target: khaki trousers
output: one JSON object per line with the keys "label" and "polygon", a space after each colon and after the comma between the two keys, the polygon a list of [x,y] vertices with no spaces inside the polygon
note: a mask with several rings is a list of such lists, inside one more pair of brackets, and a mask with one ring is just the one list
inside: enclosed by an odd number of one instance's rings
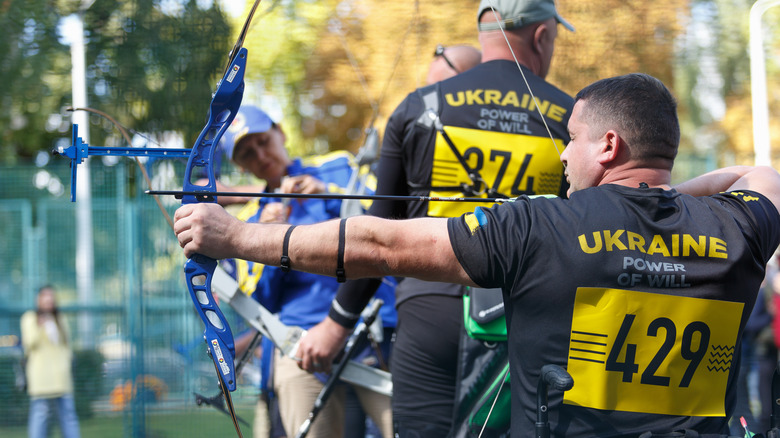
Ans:
{"label": "khaki trousers", "polygon": [[[300,369],[295,361],[281,355],[277,349],[274,364],[274,388],[278,399],[281,418],[288,437],[295,437],[303,422],[307,419],[316,399],[324,385],[312,374]],[[344,404],[345,392],[343,386],[337,385],[316,417],[307,436],[313,438],[331,438],[344,436]],[[353,387],[365,412],[375,423],[385,438],[393,438],[393,432],[391,402],[389,397],[360,387]]]}
{"label": "khaki trousers", "polygon": [[269,408],[264,398],[260,396],[255,408],[254,422],[252,430],[253,430],[253,438],[270,438],[270,427],[269,414],[268,412]]}

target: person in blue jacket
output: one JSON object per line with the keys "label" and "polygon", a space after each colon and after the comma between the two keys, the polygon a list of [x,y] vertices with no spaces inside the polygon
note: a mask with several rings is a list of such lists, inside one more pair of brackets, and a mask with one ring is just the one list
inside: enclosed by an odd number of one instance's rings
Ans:
{"label": "person in blue jacket", "polygon": [[[255,106],[243,105],[221,140],[220,146],[235,164],[266,182],[266,193],[344,193],[354,172],[360,172],[351,153],[340,151],[304,158],[290,158],[285,147],[286,137],[280,124],[276,123],[264,112]],[[306,273],[235,259],[237,277],[241,289],[277,315],[283,323],[309,329],[326,317],[339,286],[336,278]],[[306,419],[326,379],[329,364],[322,366],[312,374],[301,369],[296,361],[276,352],[273,363],[273,390],[278,399],[282,422],[289,437],[294,435]],[[249,201],[236,216],[243,221],[258,223],[288,223],[292,225],[312,224],[340,216],[342,200],[336,199],[311,199],[287,201],[277,198],[260,198]],[[390,334],[396,323],[394,304],[394,280],[387,279],[376,296],[384,301],[379,315],[384,329],[375,331],[374,339],[384,338],[367,347],[372,351],[362,353],[363,361],[374,365],[386,363],[389,354]],[[308,437],[343,437],[345,387],[337,387],[314,422]],[[365,411],[375,422],[385,438],[392,438],[392,417],[389,397],[356,386],[355,391]],[[230,189],[221,185],[222,190]]]}

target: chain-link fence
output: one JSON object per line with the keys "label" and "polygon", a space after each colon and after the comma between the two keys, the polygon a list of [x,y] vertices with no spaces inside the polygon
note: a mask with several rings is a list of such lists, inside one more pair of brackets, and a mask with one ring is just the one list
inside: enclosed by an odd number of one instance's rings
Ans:
{"label": "chain-link fence", "polygon": [[[113,163],[91,158],[91,200],[79,192],[76,203],[69,202],[70,170],[66,159],[54,159],[44,166],[26,165],[0,168],[0,225],[3,229],[0,245],[0,343],[0,380],[0,436],[26,436],[27,396],[15,386],[21,356],[20,337],[20,316],[35,306],[36,289],[47,283],[56,287],[59,306],[69,324],[76,358],[74,362],[75,396],[84,436],[204,436],[215,433],[233,434],[231,419],[207,407],[197,407],[193,392],[213,397],[218,391],[214,369],[202,340],[203,325],[192,306],[183,278],[184,257],[166,220],[151,197],[142,193],[146,188],[136,165],[129,159]],[[148,164],[157,188],[179,187],[184,162],[160,162]],[[257,373],[248,365],[236,393],[236,404],[246,412],[256,401]],[[207,418],[211,428],[193,426],[189,421],[173,420],[172,430],[154,424],[167,414],[173,418]],[[235,334],[246,327],[229,308],[223,309]],[[91,223],[91,232],[79,231],[79,223],[85,212]],[[170,214],[180,202],[172,198],[161,200]],[[92,254],[93,270],[89,270],[89,250]],[[104,423],[109,422],[95,429],[91,423]],[[83,291],[80,284],[92,285]]]}

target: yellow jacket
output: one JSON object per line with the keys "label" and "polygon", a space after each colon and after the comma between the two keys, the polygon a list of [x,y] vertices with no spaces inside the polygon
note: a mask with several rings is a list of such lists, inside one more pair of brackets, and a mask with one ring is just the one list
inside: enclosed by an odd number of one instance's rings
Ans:
{"label": "yellow jacket", "polygon": [[56,343],[51,340],[43,326],[38,324],[36,311],[28,311],[21,316],[21,327],[22,343],[27,360],[26,369],[28,391],[29,397],[42,398],[59,397],[73,392],[72,369],[72,353],[70,344],[62,341],[69,339],[69,331],[67,325],[62,317],[59,318],[61,328],[63,332],[60,337],[61,341]]}

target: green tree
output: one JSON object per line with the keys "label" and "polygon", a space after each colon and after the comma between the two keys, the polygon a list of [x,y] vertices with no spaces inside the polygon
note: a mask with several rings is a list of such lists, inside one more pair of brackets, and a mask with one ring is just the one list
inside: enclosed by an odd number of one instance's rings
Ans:
{"label": "green tree", "polygon": [[[749,13],[753,2],[742,0],[714,0],[718,12],[716,21],[717,41],[713,48],[717,54],[718,66],[723,84],[721,93],[726,105],[724,114],[713,122],[712,129],[718,132],[723,141],[719,145],[722,156],[733,162],[740,164],[753,164],[754,160],[752,125],[753,127],[750,73],[750,54],[748,50],[750,38]],[[763,16],[764,42],[768,91],[768,101],[770,114],[777,114],[780,109],[780,34],[780,8],[776,7],[767,11]],[[772,143],[776,145],[780,144],[780,121],[775,117],[770,117],[769,123]],[[780,157],[776,153],[774,163],[780,163]]]}
{"label": "green tree", "polygon": [[[118,117],[122,123],[137,130],[149,132],[176,131],[182,133],[188,147],[194,142],[198,133],[202,130],[211,94],[226,65],[228,52],[231,46],[230,25],[216,1],[207,9],[201,9],[196,0],[188,0],[177,3],[158,2],[153,0],[136,0],[132,1],[96,1],[85,13],[89,37],[88,56],[88,78],[92,85],[89,98],[90,104]],[[104,126],[107,135],[114,127]],[[168,4],[168,9],[162,10],[160,4]]]}
{"label": "green tree", "polygon": [[[93,3],[82,12],[86,29],[88,105],[109,113],[123,124],[139,131],[153,132],[174,131],[182,133],[186,143],[191,144],[202,128],[210,97],[225,66],[231,44],[229,23],[216,2],[204,9],[194,0],[182,0],[178,2],[100,0]],[[40,150],[50,150],[56,139],[70,136],[69,115],[65,110],[71,103],[70,49],[59,41],[58,31],[60,17],[79,12],[80,2],[73,0],[48,1],[40,0],[8,0],[0,3],[0,22],[4,30],[0,45],[0,78],[4,86],[0,89],[0,101],[9,110],[0,112],[0,160],[12,163],[20,157],[29,157]],[[95,116],[91,118],[91,144],[104,144],[109,136],[119,138],[111,125]]]}
{"label": "green tree", "polygon": [[[752,164],[754,160],[752,136],[752,103],[751,98],[749,41],[750,37],[749,14],[754,2],[750,0],[701,0],[692,2],[693,20],[688,30],[688,36],[678,52],[678,98],[687,110],[682,119],[686,146],[712,158],[717,165],[740,164]],[[780,64],[779,59],[780,33],[777,25],[780,21],[780,7],[768,10],[763,19],[770,114],[776,114],[780,107],[780,89],[777,85],[780,78]],[[774,145],[780,143],[780,122],[770,117],[770,132]]]}
{"label": "green tree", "polygon": [[49,119],[49,115],[58,114],[64,103],[63,96],[70,87],[69,75],[68,48],[58,42],[57,27],[60,15],[49,0],[7,0],[0,3],[0,55],[0,105],[3,109],[0,113],[0,160],[12,164],[21,156],[29,156],[39,149],[50,149],[55,139],[62,136],[57,118]]}

